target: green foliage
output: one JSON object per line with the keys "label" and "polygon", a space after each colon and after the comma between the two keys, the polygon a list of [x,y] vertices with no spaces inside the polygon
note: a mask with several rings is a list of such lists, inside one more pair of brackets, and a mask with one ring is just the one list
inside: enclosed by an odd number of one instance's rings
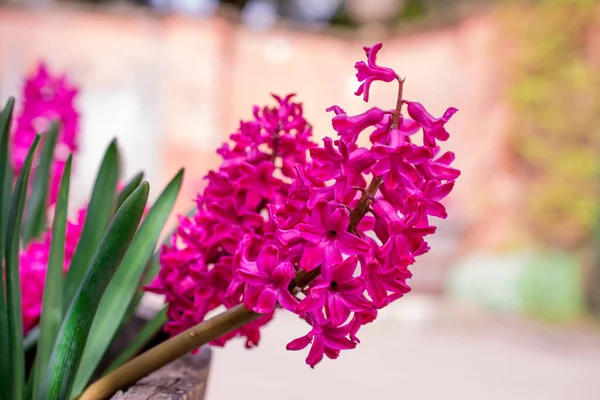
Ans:
{"label": "green foliage", "polygon": [[450,272],[447,290],[448,294],[455,298],[476,303],[495,311],[521,314],[551,323],[559,323],[570,322],[583,316],[585,312],[584,293],[582,286],[583,274],[583,263],[574,255],[562,252],[539,251],[529,252],[493,254],[486,253],[469,255],[454,265]]}
{"label": "green foliage", "polygon": [[17,400],[23,398],[25,387],[25,363],[22,334],[23,330],[20,281],[19,274],[19,262],[18,258],[21,229],[30,174],[34,155],[40,140],[40,135],[37,135],[29,150],[16,183],[12,196],[10,212],[8,218],[5,252],[3,263],[4,267],[4,280],[6,287],[6,319],[7,323],[3,328],[7,330],[8,346],[9,369],[2,375],[10,376],[8,384],[9,390],[9,398]]}
{"label": "green foliage", "polygon": [[406,0],[406,1],[398,17],[400,23],[406,20],[413,20],[418,19],[423,17],[427,14],[428,10],[423,0]]}
{"label": "green foliage", "polygon": [[523,295],[526,313],[534,317],[550,322],[564,322],[575,319],[584,315],[585,307],[584,294],[582,288],[582,266],[575,256],[554,252],[541,254],[532,259],[526,270],[522,280],[520,290]]}
{"label": "green foliage", "polygon": [[45,312],[41,315],[40,326],[41,335],[37,346],[32,393],[34,399],[37,394],[49,362],[54,343],[58,335],[63,318],[63,311],[64,307],[62,293],[64,288],[63,279],[64,251],[67,220],[68,200],[72,159],[69,155],[62,177],[55,212],[52,230],[52,240],[45,281],[42,308]]}
{"label": "green foliage", "polygon": [[138,354],[147,343],[160,331],[167,321],[167,311],[165,307],[150,320],[149,320],[139,332],[135,339],[122,351],[119,354],[106,369],[105,373],[108,373],[114,370]]}
{"label": "green foliage", "polygon": [[579,248],[588,244],[600,207],[597,175],[600,168],[600,68],[588,59],[592,45],[589,33],[593,23],[597,23],[596,2],[589,0],[544,0],[537,2],[516,2],[504,10],[505,30],[512,41],[515,57],[511,60],[510,71],[511,84],[509,95],[514,114],[514,122],[510,144],[518,175],[524,182],[522,211],[520,218],[524,228],[535,241],[547,246],[568,249]]}
{"label": "green foliage", "polygon": [[[12,191],[12,175],[9,170],[8,143],[12,113],[14,106],[14,99],[11,98],[6,105],[0,115],[0,199],[1,203],[0,208],[0,258],[4,261],[6,229]],[[10,370],[10,361],[9,357],[4,356],[0,358],[0,399],[9,399],[9,392],[8,375],[4,373]],[[0,328],[8,326],[7,316],[6,299],[4,285],[0,283]],[[9,351],[8,334],[8,329],[0,329],[0,354],[7,355]],[[4,271],[0,266],[0,282],[4,281]]]}
{"label": "green foliage", "polygon": [[119,193],[117,198],[116,209],[118,209],[129,196],[141,183],[144,176],[144,172],[140,172],[131,179],[123,188]]}
{"label": "green foliage", "polygon": [[66,277],[65,298],[64,307],[68,307],[87,271],[95,251],[101,240],[115,208],[117,182],[119,175],[119,155],[115,139],[106,151],[95,182],[80,239],[72,258],[71,264]]}
{"label": "green foliage", "polygon": [[[37,136],[29,151],[18,178],[14,183],[9,160],[8,139],[14,101],[10,100],[0,114],[0,258],[0,284],[0,315],[0,400],[69,399],[72,386],[76,384],[75,392],[82,390],[92,374],[99,375],[107,371],[98,369],[99,361],[105,354],[117,331],[134,313],[127,313],[139,298],[140,285],[153,272],[156,244],[174,204],[182,183],[183,171],[173,178],[141,223],[150,187],[141,174],[136,175],[118,195],[116,189],[119,172],[119,155],[115,141],[108,147],[96,178],[83,231],[71,265],[75,270],[65,276],[63,272],[65,239],[71,168],[71,156],[66,162],[52,221],[47,221],[47,201],[48,185],[58,126],[54,125],[50,132]],[[49,222],[52,230],[40,324],[23,337],[19,253],[29,240],[38,237],[47,230]],[[119,363],[132,356],[160,329],[165,317],[163,311],[147,324],[126,348]],[[35,360],[32,368],[26,367],[26,353],[33,355]],[[29,175],[35,176],[30,186]]]}
{"label": "green foliage", "polygon": [[59,400],[67,398],[74,383],[96,312],[103,296],[123,258],[134,236],[144,211],[149,192],[149,185],[145,181],[129,196],[117,211],[108,228],[104,234],[83,280],[67,312],[53,350],[43,383],[37,398],[41,400]]}
{"label": "green foliage", "polygon": [[122,320],[138,286],[145,268],[151,258],[160,234],[173,207],[182,183],[183,171],[181,170],[164,190],[146,216],[132,242],[123,260],[123,264],[127,268],[121,268],[116,271],[114,278],[109,284],[99,304],[91,329],[89,339],[82,357],[82,363],[78,371],[71,397],[80,393],[85,387],[110,344],[119,327]]}

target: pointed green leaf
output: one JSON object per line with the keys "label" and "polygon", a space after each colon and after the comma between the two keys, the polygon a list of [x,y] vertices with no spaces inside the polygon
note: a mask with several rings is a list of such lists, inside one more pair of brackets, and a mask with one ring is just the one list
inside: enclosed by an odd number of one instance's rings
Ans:
{"label": "pointed green leaf", "polygon": [[40,322],[40,335],[37,348],[34,370],[33,396],[35,397],[40,387],[49,362],[51,353],[61,325],[63,316],[63,305],[62,301],[63,287],[63,273],[68,206],[68,201],[72,159],[70,155],[66,162],[60,186],[55,211],[52,232],[52,238],[45,281],[42,307],[43,311]]}
{"label": "pointed green leaf", "polygon": [[184,170],[180,170],[158,198],[147,214],[134,238],[122,263],[123,267],[118,269],[103,296],[95,316],[73,389],[72,395],[78,394],[83,390],[96,369],[114,336],[120,326],[126,311],[125,305],[131,301],[138,287],[143,272],[149,260],[152,256],[160,235],[177,198],[181,186]]}
{"label": "pointed green leaf", "polygon": [[143,214],[148,196],[149,186],[147,182],[143,182],[127,199],[117,211],[103,237],[95,253],[91,264],[67,312],[53,350],[45,377],[37,396],[38,400],[63,400],[67,398],[71,390],[83,353],[90,331],[93,320],[103,295],[117,269],[121,263],[133,238]]}
{"label": "pointed green leaf", "polygon": [[16,184],[11,201],[11,210],[8,220],[5,250],[6,307],[7,311],[8,345],[8,357],[10,361],[10,399],[17,400],[23,400],[25,385],[25,364],[23,346],[23,330],[19,262],[19,249],[21,228],[30,173],[34,155],[40,140],[40,135],[37,135],[28,152]]}
{"label": "pointed green leaf", "polygon": [[0,215],[0,254],[4,255],[5,236],[8,212],[10,208],[10,199],[12,192],[12,172],[9,154],[9,143],[10,129],[14,104],[14,99],[10,98],[0,114],[0,200],[1,204]]}
{"label": "pointed green leaf", "polygon": [[[10,123],[14,106],[14,99],[10,98],[0,114],[0,223],[0,282],[5,282],[3,267],[6,229],[12,191],[12,171],[9,169],[10,165],[8,149],[8,144],[10,129]],[[5,292],[4,285],[0,283],[0,354],[8,355],[8,331],[2,328],[8,325]],[[9,399],[9,390],[10,368],[9,358],[5,356],[0,358],[0,398]]]}
{"label": "pointed green leaf", "polygon": [[123,189],[119,192],[117,200],[116,206],[117,210],[125,200],[139,185],[143,179],[145,173],[140,172],[131,179]]}
{"label": "pointed green leaf", "polygon": [[123,319],[122,324],[125,324],[134,317],[138,306],[144,294],[143,290],[142,288],[150,283],[160,268],[159,260],[161,248],[160,250],[160,246],[154,253],[151,258],[148,262],[142,274],[140,282],[138,284],[138,290],[135,291],[133,298],[129,304],[126,311]]}
{"label": "pointed green leaf", "polygon": [[119,174],[119,156],[116,141],[113,141],[106,151],[95,182],[80,239],[72,259],[66,278],[63,302],[64,308],[68,308],[85,275],[96,250],[103,236],[115,206],[117,181]]}
{"label": "pointed green leaf", "polygon": [[48,197],[49,185],[54,155],[54,151],[57,140],[59,128],[59,124],[55,122],[51,126],[47,134],[43,135],[41,151],[38,164],[35,167],[33,173],[33,182],[30,195],[27,201],[27,214],[25,218],[23,229],[23,244],[26,245],[34,238],[38,238],[46,228],[48,223],[47,219]]}
{"label": "pointed green leaf", "polygon": [[131,359],[140,352],[143,348],[162,328],[167,321],[166,306],[150,320],[145,324],[143,328],[139,331],[134,340],[129,343],[126,348],[122,351],[118,355],[107,368],[104,372],[106,374],[112,371]]}

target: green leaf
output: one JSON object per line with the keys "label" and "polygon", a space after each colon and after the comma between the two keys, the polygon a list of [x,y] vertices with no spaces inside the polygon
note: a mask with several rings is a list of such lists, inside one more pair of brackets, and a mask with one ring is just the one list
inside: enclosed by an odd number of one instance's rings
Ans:
{"label": "green leaf", "polygon": [[157,274],[160,267],[159,261],[161,248],[160,250],[160,246],[155,252],[147,264],[142,274],[141,279],[138,285],[138,290],[136,290],[132,299],[128,306],[123,319],[122,324],[124,324],[132,318],[134,317],[138,306],[144,294],[142,288],[150,283]]}
{"label": "green leaf", "polygon": [[[10,197],[12,193],[13,189],[14,182],[13,173],[13,169],[10,161],[7,165],[3,187],[4,198],[2,199],[2,203],[0,206],[0,211],[2,220],[0,226],[0,231],[1,241],[0,250],[2,250],[5,243],[6,232],[7,228],[8,216],[10,212]],[[4,254],[3,250],[1,254]]]}
{"label": "green leaf", "polygon": [[166,311],[166,306],[150,320],[143,327],[136,336],[134,340],[128,344],[126,348],[122,351],[118,355],[107,368],[104,373],[105,375],[114,370],[138,354],[143,348],[163,327],[167,320]]}
{"label": "green leaf", "polygon": [[[10,207],[10,197],[12,193],[12,172],[10,169],[8,146],[10,127],[14,105],[14,99],[10,98],[0,114],[0,223],[0,282],[5,281],[3,268],[5,239],[8,214]],[[8,355],[8,332],[4,327],[8,325],[4,284],[0,284],[0,354]],[[9,399],[10,362],[8,356],[0,356],[0,398]]]}
{"label": "green leaf", "polygon": [[141,172],[132,178],[124,188],[119,192],[117,200],[116,206],[117,210],[125,200],[139,185],[143,179],[145,173]]}
{"label": "green leaf", "polygon": [[103,237],[94,255],[90,266],[67,312],[54,347],[42,386],[38,392],[37,399],[42,400],[63,400],[67,398],[73,385],[76,373],[80,363],[94,317],[104,293],[124,257],[137,229],[143,214],[148,196],[149,186],[147,182],[143,182],[127,199],[117,211]]}
{"label": "green leaf", "polygon": [[141,276],[149,260],[152,256],[160,235],[177,198],[181,186],[183,175],[183,169],[179,172],[168,185],[148,212],[132,242],[122,263],[123,267],[118,269],[113,279],[106,290],[96,313],[88,340],[77,375],[71,396],[78,394],[83,390],[96,369],[114,336],[120,326],[127,309],[124,305],[129,304],[138,288]]}
{"label": "green leaf", "polygon": [[145,286],[151,283],[154,279],[158,273],[160,269],[160,253],[161,249],[159,247],[154,254],[147,267],[142,278],[141,286]]}
{"label": "green leaf", "polygon": [[8,327],[8,356],[10,364],[10,394],[8,398],[12,400],[23,400],[25,385],[25,364],[23,346],[23,332],[19,260],[19,249],[21,229],[30,173],[34,155],[40,140],[40,135],[38,134],[31,145],[20,173],[13,194],[11,202],[11,210],[8,221],[5,251],[5,270],[6,292],[7,325],[2,325]]}
{"label": "green leaf", "polygon": [[32,188],[27,203],[27,214],[25,218],[23,229],[23,244],[26,245],[34,238],[38,238],[47,226],[48,191],[54,155],[54,151],[57,140],[59,128],[59,124],[55,122],[51,126],[47,134],[43,135],[41,151],[39,161],[34,170]]}
{"label": "green leaf", "polygon": [[80,239],[72,259],[66,278],[63,304],[66,309],[70,304],[85,275],[96,250],[104,234],[113,212],[116,199],[116,189],[119,172],[119,158],[116,140],[113,140],[106,151],[95,182]]}
{"label": "green leaf", "polygon": [[[0,114],[0,199],[1,203],[0,216],[0,253],[3,257],[4,253],[5,237],[7,218],[10,207],[10,197],[12,193],[12,175],[11,164],[9,154],[9,139],[12,114],[14,107],[14,98],[10,98]],[[0,290],[4,290],[2,287]]]}
{"label": "green leaf", "polygon": [[40,329],[39,325],[38,325],[28,331],[26,337],[25,335],[23,343],[24,349],[26,353],[30,351],[35,348],[39,339],[40,333]]}
{"label": "green leaf", "polygon": [[52,238],[45,280],[40,327],[40,335],[37,348],[34,370],[33,396],[35,397],[41,385],[50,357],[54,344],[59,332],[63,317],[63,273],[68,206],[68,201],[70,182],[72,157],[70,155],[66,163],[60,185],[55,211],[52,232]]}
{"label": "green leaf", "polygon": [[32,399],[33,389],[33,374],[30,374],[26,382],[24,396],[25,399]]}

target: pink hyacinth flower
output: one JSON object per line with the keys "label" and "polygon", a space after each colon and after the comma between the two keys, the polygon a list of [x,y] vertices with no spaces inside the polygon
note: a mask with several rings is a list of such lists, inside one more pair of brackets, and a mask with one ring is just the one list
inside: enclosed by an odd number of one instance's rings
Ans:
{"label": "pink hyacinth flower", "polygon": [[373,307],[363,294],[365,289],[365,280],[361,277],[353,277],[357,268],[358,258],[355,256],[351,256],[339,263],[324,268],[322,274],[324,282],[311,287],[308,296],[298,305],[298,312],[302,313],[321,310],[324,306],[333,326],[339,326],[345,322],[351,312],[364,312],[369,310]]}
{"label": "pink hyacinth flower", "polygon": [[383,145],[376,143],[372,149],[373,155],[379,160],[371,169],[375,175],[380,176],[385,175],[384,183],[387,188],[394,189],[406,181],[413,182],[419,179],[420,175],[414,165],[424,162],[431,157],[431,153],[428,148],[407,143],[402,144],[396,147]]}
{"label": "pink hyacinth flower", "polygon": [[424,186],[423,190],[412,190],[408,189],[407,192],[410,193],[406,200],[406,204],[409,209],[416,209],[417,205],[423,204],[422,210],[424,215],[419,216],[416,220],[420,222],[428,220],[425,214],[443,219],[447,218],[447,213],[445,207],[440,201],[449,195],[453,188],[455,183],[452,181],[442,184],[438,181],[434,180],[429,180]]}
{"label": "pink hyacinth flower", "polygon": [[241,164],[238,171],[241,175],[237,183],[240,188],[249,189],[246,196],[247,205],[252,208],[256,208],[262,199],[272,199],[280,183],[281,182],[272,176],[275,168],[272,162],[267,161],[263,161],[256,166],[246,163]]}
{"label": "pink hyacinth flower", "polygon": [[355,255],[368,251],[370,247],[368,243],[354,235],[347,232],[349,220],[349,213],[346,208],[340,207],[331,212],[328,202],[324,200],[320,200],[313,208],[311,217],[309,222],[298,224],[296,230],[300,235],[304,239],[308,242],[305,246],[299,265],[302,269],[309,271],[317,267],[322,264],[329,265],[342,261],[342,254]]}
{"label": "pink hyacinth flower", "polygon": [[406,282],[406,279],[410,277],[410,272],[401,266],[393,267],[385,271],[381,265],[377,260],[373,260],[366,264],[361,276],[363,276],[366,282],[366,289],[369,295],[378,309],[386,306],[393,301],[408,293],[411,289]]}
{"label": "pink hyacinth flower", "polygon": [[361,84],[355,94],[358,96],[363,95],[364,102],[368,102],[370,86],[374,81],[390,82],[399,78],[395,71],[393,69],[377,65],[377,54],[383,46],[382,43],[378,43],[371,47],[365,47],[363,48],[368,58],[367,63],[363,61],[358,62],[354,65],[357,71],[356,76]]}
{"label": "pink hyacinth flower", "polygon": [[371,133],[370,138],[371,143],[378,143],[395,147],[400,144],[409,141],[408,137],[416,133],[421,127],[417,122],[409,118],[405,118],[400,114],[398,128],[391,129],[391,114],[385,114],[381,122],[375,125],[375,130]]}
{"label": "pink hyacinth flower", "polygon": [[433,153],[433,157],[416,167],[423,171],[424,176],[433,179],[441,181],[448,180],[455,180],[460,176],[461,172],[457,169],[450,166],[450,164],[454,161],[455,157],[454,153],[449,151],[435,158],[440,151],[440,147],[438,146],[432,148]]}
{"label": "pink hyacinth flower", "polygon": [[339,356],[340,350],[352,349],[356,347],[356,343],[349,339],[348,336],[353,328],[350,324],[340,327],[336,327],[330,321],[325,320],[316,313],[312,313],[308,319],[313,326],[307,335],[298,338],[290,342],[286,347],[287,350],[296,351],[302,350],[312,343],[306,362],[312,369],[322,360],[324,355],[331,359],[335,359]]}
{"label": "pink hyacinth flower", "polygon": [[249,285],[244,297],[244,303],[245,307],[259,313],[268,313],[273,311],[277,303],[294,313],[298,302],[291,294],[288,289],[288,285],[295,276],[295,270],[291,263],[279,260],[279,251],[275,246],[269,245],[261,251],[254,265],[247,263],[242,264],[236,273],[241,280]]}
{"label": "pink hyacinth flower", "polygon": [[74,105],[78,90],[68,83],[65,76],[54,76],[50,75],[45,65],[41,63],[34,75],[26,81],[25,85],[22,109],[16,118],[15,130],[12,135],[13,141],[11,151],[12,161],[15,175],[19,174],[26,155],[37,133],[46,133],[53,121],[61,123],[54,158],[54,162],[51,167],[51,179],[49,189],[49,201],[51,205],[55,203],[60,180],[68,154],[77,150],[77,138],[79,130],[79,115]]}
{"label": "pink hyacinth flower", "polygon": [[360,178],[361,173],[367,169],[375,162],[369,150],[365,148],[357,148],[350,152],[345,142],[337,142],[338,148],[334,147],[334,141],[330,138],[324,138],[324,146],[310,149],[310,155],[317,168],[310,172],[319,179],[325,180],[334,179],[345,177],[353,184]]}
{"label": "pink hyacinth flower", "polygon": [[457,108],[451,107],[447,109],[441,118],[435,118],[425,109],[423,105],[417,102],[408,102],[407,110],[409,114],[416,122],[420,124],[424,132],[424,144],[427,146],[432,148],[436,146],[436,140],[445,141],[449,139],[449,134],[444,126],[458,110]]}
{"label": "pink hyacinth flower", "polygon": [[339,107],[331,107],[326,110],[329,111],[336,111],[336,115],[332,120],[332,125],[334,129],[345,143],[349,145],[356,143],[358,137],[364,130],[381,122],[384,117],[384,111],[376,107],[370,109],[363,113],[353,116],[349,116],[343,112],[339,113]]}

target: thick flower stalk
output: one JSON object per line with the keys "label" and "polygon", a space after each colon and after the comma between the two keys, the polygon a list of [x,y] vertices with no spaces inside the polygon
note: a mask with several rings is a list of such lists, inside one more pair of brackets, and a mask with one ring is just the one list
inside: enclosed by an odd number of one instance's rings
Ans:
{"label": "thick flower stalk", "polygon": [[[297,315],[309,325],[308,332],[290,342],[286,348],[296,351],[311,346],[306,361],[312,368],[325,357],[336,359],[341,351],[357,347],[359,327],[376,320],[377,311],[409,292],[410,267],[418,256],[430,250],[424,237],[435,232],[432,217],[446,218],[447,214],[441,201],[450,193],[460,172],[451,166],[455,156],[450,152],[442,152],[440,145],[450,137],[445,125],[457,110],[449,107],[440,119],[432,116],[421,104],[404,99],[402,93],[404,82],[394,70],[377,64],[377,54],[383,46],[364,47],[368,60],[356,63],[357,77],[361,84],[356,94],[368,102],[370,85],[377,81],[398,85],[397,103],[388,110],[374,107],[357,116],[348,116],[339,105],[327,109],[335,114],[331,123],[338,138],[325,138],[321,147],[310,141],[311,128],[302,115],[302,106],[292,101],[292,96],[276,97],[278,104],[273,108],[255,108],[253,121],[244,122],[219,151],[224,160],[219,170],[208,174],[206,190],[197,199],[198,213],[192,218],[183,218],[171,245],[163,248],[161,259],[162,267],[158,277],[146,290],[164,295],[168,304],[168,322],[164,330],[175,335],[202,322],[210,311],[222,306],[231,308],[240,304],[262,317],[211,342],[219,346],[235,336],[245,336],[247,348],[256,345],[260,337],[260,327],[271,320],[278,306]],[[360,135],[368,135],[372,144],[366,148],[358,145]]]}
{"label": "thick flower stalk", "polygon": [[55,204],[59,184],[67,158],[70,153],[75,153],[78,147],[77,140],[79,129],[79,114],[74,105],[78,90],[69,83],[65,76],[54,76],[50,74],[44,64],[40,64],[33,76],[26,80],[23,95],[23,101],[20,112],[16,118],[15,129],[12,135],[11,155],[15,177],[19,174],[26,155],[37,133],[43,133],[48,130],[52,122],[56,121],[60,123],[60,129],[51,171],[51,176],[49,194],[49,205]]}

